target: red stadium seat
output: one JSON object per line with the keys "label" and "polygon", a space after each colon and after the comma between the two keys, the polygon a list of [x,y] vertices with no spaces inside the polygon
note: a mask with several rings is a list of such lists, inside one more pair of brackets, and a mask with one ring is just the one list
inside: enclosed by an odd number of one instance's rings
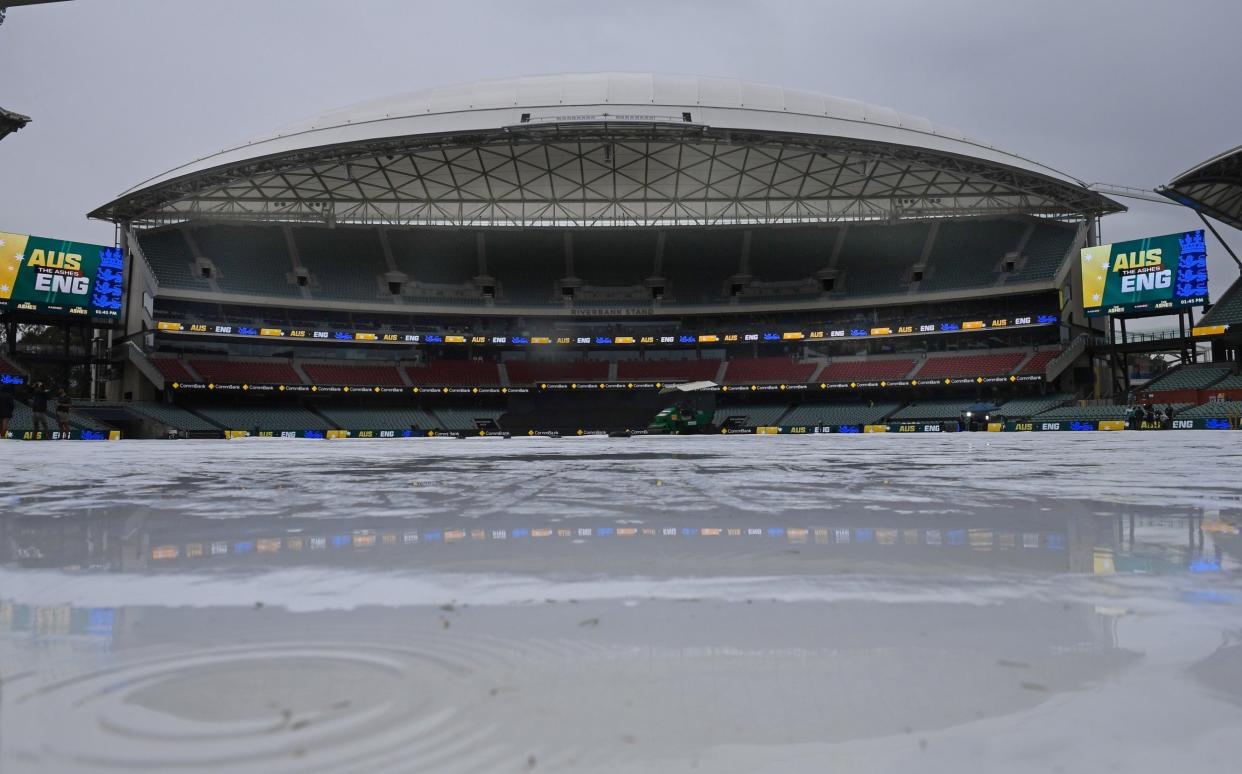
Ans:
{"label": "red stadium seat", "polygon": [[274,384],[302,384],[301,379],[288,361],[280,360],[270,360],[261,362],[208,360],[192,359],[189,364],[208,382]]}
{"label": "red stadium seat", "polygon": [[1028,362],[1023,365],[1017,374],[1043,374],[1048,364],[1054,359],[1062,353],[1060,349],[1049,350],[1036,352]]}
{"label": "red stadium seat", "polygon": [[180,359],[163,357],[157,358],[153,357],[150,361],[167,381],[193,383],[199,380],[187,370],[184,363]]}
{"label": "red stadium seat", "polygon": [[1011,352],[986,355],[949,355],[929,356],[917,373],[915,378],[922,379],[1008,375],[1015,369],[1025,356],[1024,352]]}
{"label": "red stadium seat", "polygon": [[774,358],[738,358],[729,361],[724,377],[724,382],[728,384],[773,383],[806,383],[817,368],[815,363],[800,363],[788,358]]}
{"label": "red stadium seat", "polygon": [[818,379],[823,382],[839,382],[889,380],[903,379],[915,367],[915,361],[911,359],[897,359],[892,360],[858,361],[838,361],[829,363],[821,372]]}
{"label": "red stadium seat", "polygon": [[598,382],[608,379],[608,363],[596,361],[562,362],[537,363],[524,361],[511,361],[505,364],[510,384],[534,384],[542,382]]}
{"label": "red stadium seat", "polygon": [[22,374],[21,370],[13,363],[2,356],[0,356],[0,375],[18,376]]}
{"label": "red stadium seat", "polygon": [[300,366],[313,383],[327,385],[372,386],[401,386],[405,384],[395,366],[385,365],[304,363]]}
{"label": "red stadium seat", "polygon": [[408,366],[405,370],[412,383],[419,386],[452,386],[456,385],[471,386],[492,386],[500,384],[499,373],[496,363],[480,361],[438,360],[422,367]]}
{"label": "red stadium seat", "polygon": [[673,381],[714,381],[720,366],[720,360],[705,360],[661,361],[619,361],[617,368],[617,380],[622,381],[650,380]]}

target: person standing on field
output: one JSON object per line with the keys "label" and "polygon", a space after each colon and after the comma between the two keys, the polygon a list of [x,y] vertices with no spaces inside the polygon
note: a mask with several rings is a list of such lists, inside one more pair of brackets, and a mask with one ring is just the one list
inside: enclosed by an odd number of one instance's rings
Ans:
{"label": "person standing on field", "polygon": [[49,423],[48,412],[49,395],[47,390],[41,382],[35,382],[32,386],[30,405],[32,413],[33,431],[45,437],[49,434]]}
{"label": "person standing on field", "polygon": [[15,400],[12,391],[12,387],[8,385],[2,385],[0,388],[0,439],[8,438],[7,437],[11,420],[15,407]]}
{"label": "person standing on field", "polygon": [[57,421],[62,437],[68,437],[70,430],[70,424],[69,420],[72,403],[66,389],[62,388],[58,390],[56,401],[56,413]]}

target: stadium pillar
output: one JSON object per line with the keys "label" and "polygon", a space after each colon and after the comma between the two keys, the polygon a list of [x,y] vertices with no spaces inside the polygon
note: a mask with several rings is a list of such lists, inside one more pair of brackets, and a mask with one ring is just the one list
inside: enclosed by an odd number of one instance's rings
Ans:
{"label": "stadium pillar", "polygon": [[[1120,354],[1122,384],[1124,392],[1128,397],[1130,391],[1130,383],[1128,367],[1128,354],[1123,350]],[[1120,323],[1123,348],[1128,344],[1128,334],[1126,324],[1126,319],[1124,316],[1120,318]]]}
{"label": "stadium pillar", "polygon": [[1186,311],[1187,322],[1185,328],[1187,335],[1184,334],[1186,339],[1186,344],[1190,354],[1190,362],[1197,362],[1197,349],[1193,337],[1194,321],[1193,312],[1193,308],[1187,308]]}
{"label": "stadium pillar", "polygon": [[1114,396],[1118,391],[1128,395],[1130,387],[1128,372],[1128,358],[1119,350],[1117,340],[1116,321],[1120,322],[1122,340],[1121,341],[1122,347],[1129,341],[1124,317],[1108,315],[1109,333],[1109,366]]}

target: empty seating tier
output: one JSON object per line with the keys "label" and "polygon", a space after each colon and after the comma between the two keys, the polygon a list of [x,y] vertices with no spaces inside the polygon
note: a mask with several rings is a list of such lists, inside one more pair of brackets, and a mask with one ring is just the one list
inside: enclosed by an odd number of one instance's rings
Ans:
{"label": "empty seating tier", "polygon": [[152,357],[149,362],[168,380],[175,382],[198,382],[197,378],[186,368],[184,363],[178,359],[162,357]]}
{"label": "empty seating tier", "polygon": [[929,274],[920,285],[920,290],[941,290],[995,285],[1001,276],[998,269],[1003,256],[1017,247],[1020,237],[1028,227],[1024,222],[1001,220],[947,222],[940,225],[929,259]]}
{"label": "empty seating tier", "polygon": [[138,243],[159,284],[163,287],[202,290],[210,290],[210,282],[195,272],[193,254],[180,229],[173,228],[159,231],[147,231],[138,235]]}
{"label": "empty seating tier", "polygon": [[956,420],[976,402],[972,400],[957,400],[955,401],[926,401],[904,407],[892,415],[893,420]]}
{"label": "empty seating tier", "polygon": [[1053,349],[1051,350],[1042,350],[1034,353],[1030,359],[1018,370],[1017,374],[1044,374],[1049,363],[1062,353],[1060,349]]}
{"label": "empty seating tier", "polygon": [[756,279],[767,282],[776,282],[800,280],[814,277],[819,270],[826,269],[838,232],[831,228],[757,228],[752,230],[749,257],[749,271]]}
{"label": "empty seating tier", "polygon": [[1224,365],[1181,366],[1143,386],[1145,391],[1162,391],[1192,389],[1205,389],[1213,386],[1233,372],[1232,366]]}
{"label": "empty seating tier", "polygon": [[132,412],[180,430],[195,432],[203,432],[219,430],[216,426],[187,410],[175,405],[152,402],[135,402],[124,405]]}
{"label": "empty seating tier", "polygon": [[299,384],[303,382],[288,361],[270,360],[260,362],[208,360],[192,359],[188,364],[208,382],[273,384]]}
{"label": "empty seating tier", "polygon": [[1175,412],[1175,419],[1205,419],[1210,418],[1225,419],[1242,417],[1242,401],[1212,401],[1207,403]]}
{"label": "empty seating tier", "polygon": [[1227,376],[1222,380],[1211,386],[1211,390],[1242,390],[1242,373],[1234,373]]}
{"label": "empty seating tier", "polygon": [[817,378],[822,382],[842,382],[903,379],[914,367],[915,361],[911,359],[894,359],[888,360],[853,361],[832,361],[822,370]]}
{"label": "empty seating tier", "polygon": [[773,383],[805,383],[812,375],[817,367],[816,363],[802,363],[786,358],[739,358],[729,361],[724,377],[724,383],[731,384]]}
{"label": "empty seating tier", "polygon": [[996,414],[1007,419],[1025,419],[1052,409],[1071,399],[1072,395],[1064,394],[1055,394],[1047,396],[1014,399],[1006,402],[997,408]]}
{"label": "empty seating tier", "polygon": [[291,280],[293,267],[286,245],[284,235],[280,229],[262,227],[212,226],[196,229],[191,233],[203,256],[209,259],[218,270],[216,277],[218,286],[225,292],[271,296],[300,296],[300,288]]}
{"label": "empty seating tier", "polygon": [[433,411],[439,421],[438,426],[444,429],[454,431],[471,431],[489,423],[494,423],[500,418],[502,411],[494,409],[485,409],[438,408]]}
{"label": "empty seating tier", "polygon": [[417,430],[440,429],[441,423],[428,412],[420,409],[387,409],[349,408],[324,408],[319,412],[339,429],[356,430],[400,430],[413,429]]}
{"label": "empty seating tier", "polygon": [[406,274],[411,281],[426,285],[461,285],[469,282],[478,273],[476,240],[475,235],[467,231],[451,229],[390,229],[385,232],[396,264],[399,270]]}
{"label": "empty seating tier", "polygon": [[265,431],[333,430],[327,421],[307,409],[288,407],[258,408],[213,408],[199,408],[198,413],[225,430]]}
{"label": "empty seating tier", "polygon": [[919,380],[944,378],[1006,375],[1012,372],[1026,355],[1022,351],[987,355],[947,355],[929,356],[915,376]]}
{"label": "empty seating tier", "polygon": [[1038,223],[1023,250],[1026,258],[1022,267],[1010,277],[1009,282],[1023,282],[1046,281],[1054,279],[1058,271],[1065,262],[1076,237],[1077,231],[1075,227],[1052,223]]}
{"label": "empty seating tier", "polygon": [[561,232],[535,229],[527,231],[496,231],[487,234],[485,239],[487,270],[496,280],[501,300],[510,305],[546,305],[557,301],[556,282],[566,276],[564,238]]}
{"label": "empty seating tier", "polygon": [[843,272],[844,288],[849,296],[862,296],[904,292],[908,288],[913,266],[921,255],[929,227],[920,223],[895,226],[849,226],[838,259],[837,268]]}
{"label": "empty seating tier", "polygon": [[900,404],[893,402],[870,404],[805,404],[795,408],[780,421],[784,425],[796,426],[835,425],[877,424],[898,408]]}
{"label": "empty seating tier", "polygon": [[667,231],[660,273],[667,279],[666,299],[679,304],[719,303],[725,298],[727,279],[739,272],[742,244],[742,232],[737,230],[696,230],[675,229]]}
{"label": "empty seating tier", "polygon": [[378,233],[375,229],[355,228],[295,228],[293,232],[301,263],[310,273],[312,295],[319,298],[371,300],[392,295],[386,292],[381,296],[381,276],[388,271]]}
{"label": "empty seating tier", "polygon": [[328,385],[369,386],[403,386],[404,382],[396,367],[391,365],[302,363],[301,368],[313,383]]}
{"label": "empty seating tier", "polygon": [[717,408],[714,414],[713,423],[718,426],[723,426],[730,420],[736,418],[741,419],[741,426],[748,427],[776,426],[789,408],[786,404],[773,404],[771,405],[732,405]]}
{"label": "empty seating tier", "polygon": [[509,361],[505,365],[511,384],[535,384],[543,382],[599,382],[608,380],[608,363],[597,361],[563,362],[547,362]]}
{"label": "empty seating tier", "polygon": [[1056,408],[1038,414],[1034,418],[1041,421],[1105,420],[1122,420],[1126,418],[1127,407],[1123,405],[1089,405],[1087,406],[1068,406]]}
{"label": "empty seating tier", "polygon": [[715,381],[721,361],[717,360],[700,360],[666,361],[658,360],[656,361],[620,361],[617,367],[617,380],[622,381],[650,380],[673,381]]}
{"label": "empty seating tier", "polygon": [[[29,406],[19,401],[15,401],[14,410],[10,423],[10,431],[14,433],[33,431],[33,416]],[[76,411],[72,411],[69,418],[70,429],[83,430],[106,431],[109,427],[82,413]],[[54,408],[49,407],[48,415],[49,431],[54,432],[59,430]]]}
{"label": "empty seating tier", "polygon": [[500,384],[499,372],[496,363],[484,361],[446,360],[436,360],[425,366],[410,366],[406,368],[406,373],[413,385],[420,386],[450,386],[457,385],[480,386],[492,386]]}

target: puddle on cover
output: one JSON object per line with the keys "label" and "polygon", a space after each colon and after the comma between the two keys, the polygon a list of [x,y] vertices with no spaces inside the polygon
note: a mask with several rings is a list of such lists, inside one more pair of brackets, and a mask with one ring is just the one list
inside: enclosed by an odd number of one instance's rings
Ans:
{"label": "puddle on cover", "polygon": [[73,497],[34,459],[7,457],[12,485],[0,507],[0,769],[6,771],[454,772],[789,771],[1163,771],[1204,767],[1228,771],[1240,757],[1242,605],[1239,481],[1212,461],[1233,453],[1229,434],[1169,434],[1156,465],[1143,435],[910,438],[646,439],[641,441],[133,443],[63,446]]}

